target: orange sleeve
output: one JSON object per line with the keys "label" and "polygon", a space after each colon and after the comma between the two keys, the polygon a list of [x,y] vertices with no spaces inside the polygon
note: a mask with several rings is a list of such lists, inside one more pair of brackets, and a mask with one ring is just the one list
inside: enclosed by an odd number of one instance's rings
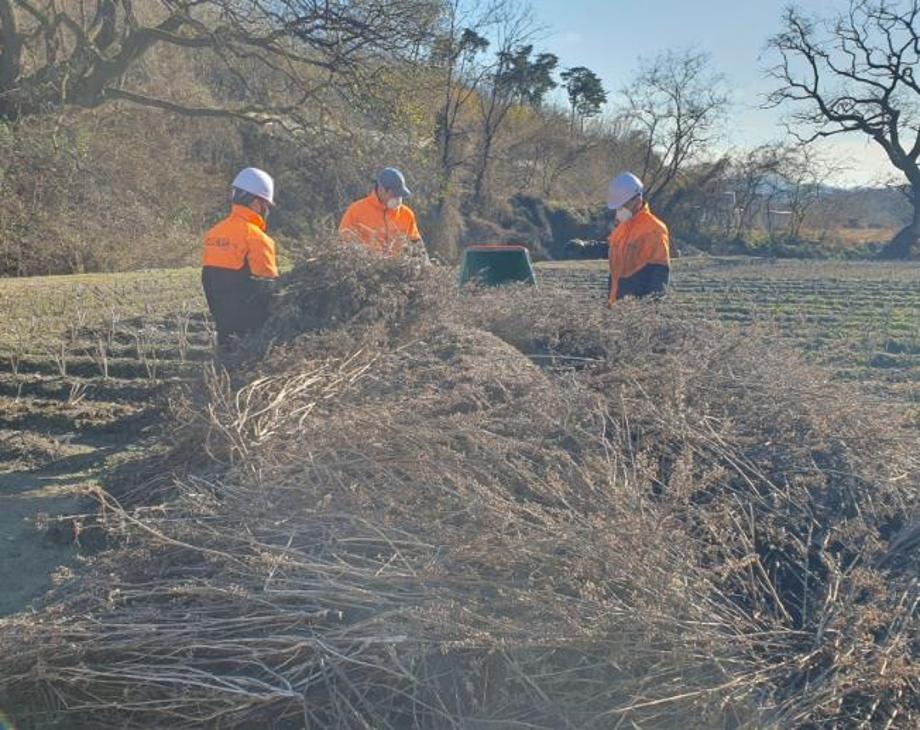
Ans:
{"label": "orange sleeve", "polygon": [[612,304],[616,301],[618,290],[618,286],[622,264],[618,250],[616,239],[615,230],[608,236],[608,242],[609,246],[608,253],[608,265],[611,279],[611,283],[609,295],[609,303]]}
{"label": "orange sleeve", "polygon": [[666,261],[670,264],[670,238],[669,229],[665,227],[662,232],[661,241],[662,249],[661,254]]}
{"label": "orange sleeve", "polygon": [[276,258],[276,246],[272,238],[264,234],[256,236],[254,235],[249,238],[247,255],[250,271],[253,276],[273,279],[279,276]]}
{"label": "orange sleeve", "polygon": [[409,227],[407,235],[410,241],[415,242],[420,241],[422,237],[419,231],[414,213],[410,211]]}
{"label": "orange sleeve", "polygon": [[344,234],[350,232],[355,232],[354,211],[354,206],[350,205],[344,213],[339,226],[339,233]]}

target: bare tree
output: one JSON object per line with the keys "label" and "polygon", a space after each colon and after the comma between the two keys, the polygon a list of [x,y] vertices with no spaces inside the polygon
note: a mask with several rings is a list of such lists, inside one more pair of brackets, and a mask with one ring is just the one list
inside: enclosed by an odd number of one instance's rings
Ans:
{"label": "bare tree", "polygon": [[[440,182],[436,191],[433,214],[436,223],[428,244],[441,259],[452,260],[456,257],[461,225],[460,209],[466,186],[472,182],[473,197],[479,199],[485,196],[496,137],[512,105],[516,102],[538,103],[549,87],[543,87],[557,60],[547,54],[531,59],[532,48],[526,42],[535,29],[529,7],[515,0],[446,0],[442,5],[430,60],[437,77],[441,103],[436,115],[435,139],[437,144]],[[498,49],[492,57],[486,54],[494,42]]]}
{"label": "bare tree", "polygon": [[545,198],[551,198],[557,190],[562,177],[582,165],[588,156],[603,146],[608,140],[602,135],[583,131],[572,135],[570,123],[558,118],[548,117],[539,137],[533,141],[530,156],[536,166],[539,177],[539,192]]}
{"label": "bare tree", "polygon": [[462,223],[460,216],[461,193],[459,175],[461,168],[470,161],[474,125],[470,123],[471,110],[490,67],[481,59],[491,44],[486,36],[500,14],[505,0],[492,0],[482,3],[475,0],[447,0],[443,3],[432,46],[430,62],[436,73],[441,101],[436,115],[435,128],[439,180],[435,193],[432,217],[435,221],[434,230],[428,238],[429,246],[438,257],[446,261],[455,260]]}
{"label": "bare tree", "polygon": [[732,232],[735,237],[739,237],[756,226],[758,218],[763,216],[765,195],[773,188],[773,181],[779,174],[782,157],[781,146],[776,144],[765,144],[749,150],[740,155],[733,161],[726,187],[726,192],[730,193],[733,206]]}
{"label": "bare tree", "polygon": [[558,63],[558,57],[548,53],[541,53],[532,58],[534,47],[529,41],[537,31],[530,7],[513,1],[502,4],[496,23],[497,51],[485,77],[483,87],[478,95],[480,116],[480,133],[473,177],[472,202],[482,205],[488,197],[490,176],[496,139],[514,105],[526,104],[536,107],[540,106],[546,93],[557,85],[551,76]]}
{"label": "bare tree", "polygon": [[[732,196],[735,207],[735,235],[740,235],[761,223],[771,234],[779,233],[784,237],[798,239],[809,213],[825,194],[827,183],[844,167],[825,158],[807,146],[785,142],[764,144],[748,151],[734,161],[730,168],[726,189]],[[775,226],[777,217],[783,221],[781,226]]]}
{"label": "bare tree", "polygon": [[685,168],[699,162],[710,149],[726,113],[729,101],[723,77],[713,70],[710,56],[704,52],[689,50],[681,52],[669,51],[642,65],[637,77],[623,92],[625,103],[621,113],[625,125],[637,135],[644,148],[642,167],[639,173],[645,183],[650,198],[662,200],[663,195]]}
{"label": "bare tree", "polygon": [[859,133],[867,136],[883,149],[894,167],[902,174],[910,186],[913,215],[911,223],[898,234],[887,250],[891,256],[906,256],[920,249],[920,83],[915,70],[920,62],[920,0],[851,0],[848,11],[826,21],[813,20],[794,7],[787,10],[784,17],[784,30],[770,41],[770,47],[780,60],[770,71],[780,85],[768,98],[768,106],[789,105],[793,107],[790,120],[790,130],[805,143],[844,134]]}
{"label": "bare tree", "polygon": [[[274,120],[294,126],[305,123],[304,105],[338,77],[349,74],[356,82],[364,77],[371,53],[393,55],[416,48],[434,14],[432,0],[327,2],[323,0],[254,0],[248,3],[231,0],[79,0],[0,0],[0,118],[9,120],[67,105],[92,108],[117,99],[194,116],[234,117],[256,121]],[[180,98],[152,96],[128,83],[129,73],[155,47],[178,53],[211,53],[245,93],[210,106],[191,104]]]}
{"label": "bare tree", "polygon": [[438,71],[440,91],[442,101],[437,113],[435,134],[441,173],[448,185],[452,180],[454,172],[465,161],[458,147],[469,132],[463,128],[463,113],[468,104],[475,96],[486,71],[479,62],[479,57],[489,47],[490,42],[483,34],[483,28],[488,22],[492,8],[469,7],[461,0],[449,0],[445,6],[439,29],[432,45],[431,62]]}
{"label": "bare tree", "polygon": [[780,148],[778,156],[779,167],[775,183],[778,194],[775,198],[782,203],[789,214],[788,236],[793,240],[801,239],[804,224],[813,208],[828,194],[826,183],[842,170],[842,166],[826,159],[807,146],[795,145],[786,145]]}

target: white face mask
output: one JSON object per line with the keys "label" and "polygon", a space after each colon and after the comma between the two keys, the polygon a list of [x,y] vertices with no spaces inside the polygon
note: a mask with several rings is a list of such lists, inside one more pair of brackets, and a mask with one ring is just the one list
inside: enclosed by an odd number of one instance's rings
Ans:
{"label": "white face mask", "polygon": [[391,210],[395,210],[399,208],[402,204],[402,197],[394,197],[389,199],[388,199],[386,204],[387,208]]}
{"label": "white face mask", "polygon": [[632,211],[625,207],[617,208],[615,215],[616,219],[619,223],[624,223],[632,219],[633,215]]}

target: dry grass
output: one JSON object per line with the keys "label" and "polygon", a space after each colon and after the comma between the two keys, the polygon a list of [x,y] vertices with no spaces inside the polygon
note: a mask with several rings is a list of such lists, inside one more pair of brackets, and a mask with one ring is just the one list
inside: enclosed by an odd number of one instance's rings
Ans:
{"label": "dry grass", "polygon": [[131,728],[342,728],[913,727],[918,720],[917,650],[916,441],[886,412],[862,403],[854,391],[833,385],[768,337],[686,317],[677,309],[626,304],[608,313],[559,292],[515,290],[459,297],[437,271],[407,262],[380,262],[349,250],[320,251],[292,273],[258,360],[229,375],[213,369],[199,388],[174,398],[173,467],[184,466],[165,500],[137,501],[137,490],[99,492],[100,519],[112,546],[42,612],[0,623],[0,689],[8,704],[32,719],[59,717],[70,727]]}
{"label": "dry grass", "polygon": [[7,318],[18,326],[0,336],[0,343],[9,347],[18,335],[30,340],[57,333],[80,334],[80,330],[87,328],[105,334],[119,335],[121,327],[127,327],[140,319],[173,316],[184,307],[197,314],[205,310],[204,299],[200,292],[200,269],[177,269],[173,270],[149,270],[118,275],[102,274],[4,279],[0,288],[0,303]]}
{"label": "dry grass", "polygon": [[37,469],[65,457],[83,453],[84,449],[52,436],[25,431],[0,428],[0,467],[3,471],[14,470]]}
{"label": "dry grass", "polygon": [[[842,382],[859,383],[862,393],[888,407],[913,406],[915,417],[920,416],[920,311],[920,267],[914,264],[777,261],[733,258],[720,259],[700,258],[679,260],[675,270],[671,303],[692,317],[762,327],[770,338],[801,353],[811,362],[820,364]],[[574,264],[558,263],[539,267],[543,286],[561,287],[581,296],[585,310],[596,307],[606,288],[606,265],[593,262]]]}
{"label": "dry grass", "polygon": [[847,246],[857,246],[872,243],[884,244],[889,242],[896,236],[900,229],[895,226],[890,227],[870,228],[855,228],[843,227],[823,229],[810,229],[806,227],[801,233],[801,237],[805,240],[832,242],[842,247]]}
{"label": "dry grass", "polygon": [[[3,280],[0,284],[0,306],[5,314],[7,326],[0,334],[0,386],[6,394],[36,396],[62,388],[93,392],[131,390],[133,384],[144,382],[150,392],[157,384],[201,372],[199,363],[211,359],[213,330],[207,318],[197,270],[150,271],[118,275],[90,275]],[[54,401],[72,399],[66,394],[53,396]],[[149,391],[138,399],[148,400]]]}

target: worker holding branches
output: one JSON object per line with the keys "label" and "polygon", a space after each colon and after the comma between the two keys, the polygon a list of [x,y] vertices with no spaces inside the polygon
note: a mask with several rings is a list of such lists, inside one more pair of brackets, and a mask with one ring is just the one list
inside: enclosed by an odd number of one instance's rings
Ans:
{"label": "worker holding branches", "polygon": [[609,300],[610,304],[629,296],[640,298],[648,296],[661,296],[666,290],[670,276],[670,244],[668,227],[652,213],[645,199],[644,185],[636,175],[627,172],[618,175],[612,179],[608,187],[608,208],[615,211],[617,224],[609,238],[609,253],[610,283]]}
{"label": "worker holding branches", "polygon": [[340,238],[345,242],[357,242],[370,250],[386,256],[397,256],[402,253],[408,243],[422,243],[414,212],[404,203],[404,199],[411,195],[402,172],[394,168],[385,168],[376,175],[373,188],[367,196],[355,202],[346,210],[339,227]]}
{"label": "worker holding branches", "polygon": [[202,282],[209,309],[216,323],[219,347],[228,348],[233,340],[259,330],[268,318],[272,285],[279,275],[276,257],[276,244],[266,233],[267,218],[274,205],[274,181],[269,174],[259,169],[250,167],[239,172],[232,184],[230,215],[205,233],[202,263]]}
{"label": "worker holding branches", "polygon": [[645,190],[640,178],[626,171],[614,177],[609,183],[607,203],[609,209],[615,211],[616,225],[606,242],[589,243],[574,240],[569,247],[586,257],[608,257],[610,271],[608,297],[610,305],[629,296],[639,298],[664,295],[670,279],[670,243],[668,226],[652,213],[645,198]]}

